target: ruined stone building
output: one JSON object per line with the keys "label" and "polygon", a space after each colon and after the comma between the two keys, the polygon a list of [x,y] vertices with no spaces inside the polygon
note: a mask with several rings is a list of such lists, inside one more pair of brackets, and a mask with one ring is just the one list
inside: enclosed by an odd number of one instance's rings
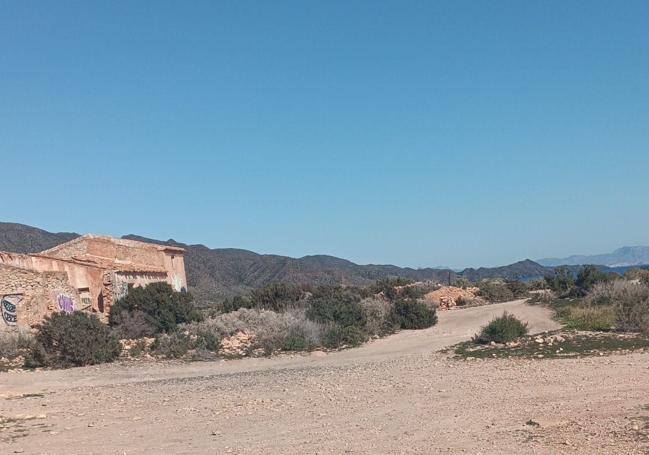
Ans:
{"label": "ruined stone building", "polygon": [[167,282],[177,291],[185,291],[187,286],[184,264],[184,249],[175,247],[95,235],[86,235],[37,254],[25,254],[0,252],[0,331],[16,327],[28,327],[38,323],[48,314],[59,311],[69,312],[80,310],[96,313],[104,321],[112,304],[126,294],[129,285],[142,286],[155,282]]}

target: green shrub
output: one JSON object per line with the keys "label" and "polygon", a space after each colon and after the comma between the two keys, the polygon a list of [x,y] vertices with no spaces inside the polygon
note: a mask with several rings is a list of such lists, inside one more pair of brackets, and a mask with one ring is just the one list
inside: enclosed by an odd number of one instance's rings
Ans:
{"label": "green shrub", "polygon": [[178,332],[175,332],[170,334],[163,333],[156,336],[155,340],[151,347],[152,352],[160,356],[167,358],[180,358],[186,355],[191,346],[191,338],[186,334]]}
{"label": "green shrub", "polygon": [[297,286],[285,283],[272,283],[264,287],[253,291],[249,297],[251,308],[256,308],[280,312],[297,303],[304,295],[302,289]]}
{"label": "green shrub", "polygon": [[574,284],[574,278],[572,273],[566,266],[563,266],[555,268],[554,272],[546,276],[545,279],[547,284],[550,289],[559,295],[563,295],[569,292]]}
{"label": "green shrub", "polygon": [[284,340],[282,347],[282,350],[287,351],[306,351],[311,349],[312,347],[304,336],[300,334],[289,334]]}
{"label": "green shrub", "polygon": [[45,318],[42,324],[37,327],[36,345],[26,360],[26,366],[31,367],[45,366],[62,367],[90,365],[113,361],[118,358],[121,351],[121,346],[117,338],[111,332],[108,326],[100,322],[96,316],[77,311],[72,313],[55,313]]}
{"label": "green shrub", "polygon": [[351,326],[343,327],[335,326],[325,333],[323,343],[325,347],[331,348],[335,348],[343,346],[358,346],[367,340],[367,336],[362,330],[355,326]]}
{"label": "green shrub", "polygon": [[128,294],[110,307],[109,318],[109,324],[119,330],[120,325],[124,323],[124,313],[131,314],[141,313],[148,324],[153,328],[155,333],[174,331],[178,324],[200,319],[200,315],[193,305],[191,294],[184,292],[175,292],[169,284],[160,282],[150,284],[145,287],[129,287]]}
{"label": "green shrub", "polygon": [[213,333],[209,331],[204,330],[198,331],[198,333],[195,340],[193,340],[192,347],[196,349],[213,352],[216,352],[220,349],[221,345],[220,339]]}
{"label": "green shrub", "polygon": [[592,265],[585,265],[579,272],[576,280],[575,281],[575,286],[585,295],[598,283],[611,281],[611,276],[598,270],[596,266]]}
{"label": "green shrub", "polygon": [[278,312],[284,311],[297,305],[306,295],[302,287],[286,283],[272,283],[253,291],[247,296],[238,295],[228,299],[221,303],[220,307],[223,313],[235,311],[242,308],[249,309],[257,309],[268,310]]}
{"label": "green shrub", "polygon": [[511,314],[504,312],[503,315],[494,319],[488,324],[481,328],[480,333],[475,335],[473,339],[475,343],[486,344],[491,342],[500,343],[504,343],[512,341],[528,333],[528,324],[521,321]]}
{"label": "green shrub", "polygon": [[137,339],[145,337],[150,337],[156,334],[156,329],[150,321],[150,319],[144,312],[137,310],[130,312],[123,310],[118,314],[116,310],[113,315],[112,325],[114,333],[121,339]]}
{"label": "green shrub", "polygon": [[415,300],[404,300],[406,299],[395,302],[394,309],[395,318],[401,329],[424,329],[432,326],[437,323],[437,317],[435,309]]}
{"label": "green shrub", "polygon": [[361,329],[365,328],[366,319],[360,301],[360,297],[356,294],[343,289],[340,289],[334,292],[329,292],[322,294],[315,293],[311,299],[305,316],[310,320],[322,323],[332,323],[342,327],[355,326]]}
{"label": "green shrub", "polygon": [[614,327],[616,319],[615,308],[611,305],[600,305],[596,306],[575,304],[576,305],[568,305],[560,309],[557,314],[560,320],[565,324],[566,328],[570,329],[594,331],[609,331]]}
{"label": "green shrub", "polygon": [[221,312],[225,313],[232,312],[242,308],[248,309],[252,308],[252,303],[248,297],[238,295],[226,300],[220,305]]}
{"label": "green shrub", "polygon": [[478,284],[479,290],[479,295],[489,302],[502,302],[514,300],[514,294],[507,284],[495,281],[483,281]]}

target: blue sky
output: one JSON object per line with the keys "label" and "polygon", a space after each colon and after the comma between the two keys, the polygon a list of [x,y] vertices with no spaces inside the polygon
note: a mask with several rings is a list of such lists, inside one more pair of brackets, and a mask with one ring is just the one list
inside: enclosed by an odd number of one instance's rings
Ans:
{"label": "blue sky", "polygon": [[620,246],[649,243],[649,1],[461,2],[401,1],[61,2],[5,1],[0,4],[0,168],[3,174],[0,219],[34,225],[48,230],[140,235],[285,255],[332,254],[363,263],[392,263],[411,266],[464,266],[499,265],[527,258],[606,252]]}

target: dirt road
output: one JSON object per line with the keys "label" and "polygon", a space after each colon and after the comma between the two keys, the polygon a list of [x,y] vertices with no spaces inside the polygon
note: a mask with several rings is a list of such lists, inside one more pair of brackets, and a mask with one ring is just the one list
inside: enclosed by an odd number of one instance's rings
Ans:
{"label": "dirt road", "polygon": [[358,348],[322,356],[302,355],[208,363],[145,363],[117,364],[67,370],[0,374],[0,453],[68,454],[313,453],[540,453],[648,453],[646,424],[649,420],[649,354],[578,359],[459,361],[437,351],[471,336],[483,324],[506,309],[529,322],[533,333],[557,328],[547,310],[517,302],[440,313],[440,324],[429,330],[403,332]]}

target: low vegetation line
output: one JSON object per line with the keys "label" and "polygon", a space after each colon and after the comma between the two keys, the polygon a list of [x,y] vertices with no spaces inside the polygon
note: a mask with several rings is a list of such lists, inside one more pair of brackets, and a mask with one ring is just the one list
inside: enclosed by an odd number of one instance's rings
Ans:
{"label": "low vegetation line", "polygon": [[557,319],[564,324],[565,330],[549,339],[528,336],[527,322],[505,313],[482,328],[470,342],[460,344],[455,349],[456,355],[466,357],[560,357],[645,349],[649,332],[649,270],[631,269],[624,277],[613,273],[601,273],[595,266],[585,266],[575,276],[569,269],[560,267],[544,279],[528,282],[513,280],[489,279],[473,283],[460,278],[451,287],[432,282],[414,282],[401,278],[382,279],[367,287],[339,286],[315,286],[278,283],[204,307],[197,306],[189,292],[175,292],[167,283],[154,283],[144,287],[129,288],[128,293],[111,307],[107,325],[91,314],[80,312],[52,314],[32,331],[0,333],[0,370],[19,366],[63,368],[131,359],[170,359],[203,360],[249,356],[266,356],[281,352],[305,352],[323,349],[340,349],[357,346],[373,338],[386,336],[400,330],[424,329],[437,324],[437,311],[468,307],[529,297],[529,303],[545,305],[555,310]]}
{"label": "low vegetation line", "polygon": [[528,303],[545,305],[554,310],[556,319],[565,326],[561,331],[543,335],[527,336],[527,324],[506,313],[490,322],[470,341],[460,343],[451,349],[457,357],[466,359],[505,358],[563,358],[649,350],[649,271],[640,269],[630,269],[624,277],[614,274],[604,274],[593,266],[584,266],[575,278],[567,268],[557,268],[554,274],[545,278],[544,282],[537,283]]}
{"label": "low vegetation line", "polygon": [[569,358],[627,353],[640,351],[649,352],[649,335],[644,334],[604,333],[573,331],[558,331],[540,335],[523,337],[513,342],[502,344],[477,345],[471,341],[464,342],[455,346],[452,350],[456,357],[469,360],[478,359],[509,358],[543,359],[556,358]]}

